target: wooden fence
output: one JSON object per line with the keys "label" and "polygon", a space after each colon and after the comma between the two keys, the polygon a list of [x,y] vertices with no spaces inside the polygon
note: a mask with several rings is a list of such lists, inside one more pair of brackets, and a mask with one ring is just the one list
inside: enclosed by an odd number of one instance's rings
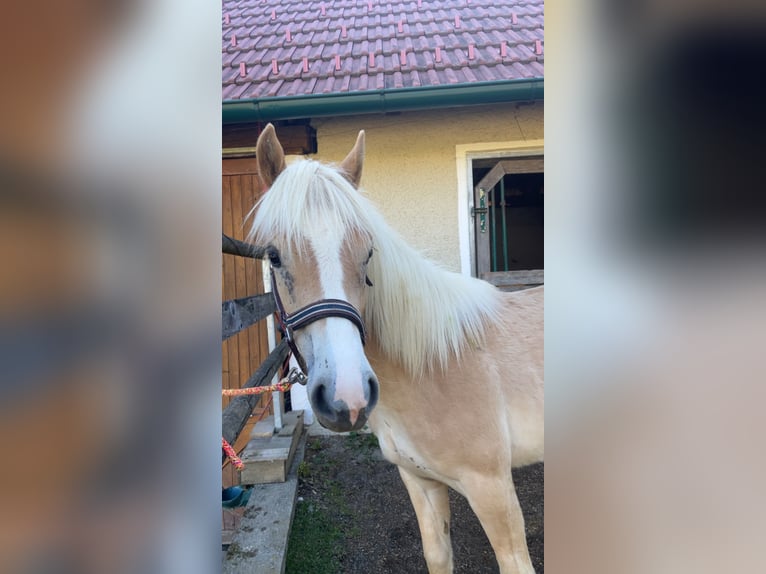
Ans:
{"label": "wooden fence", "polygon": [[[222,302],[222,337],[224,341],[242,331],[251,327],[275,312],[276,306],[272,293],[264,293]],[[259,399],[259,395],[235,396],[223,410],[223,438],[230,444],[234,444],[245,426]],[[285,341],[280,341],[257,369],[249,377],[241,388],[245,388],[269,385],[280,367],[288,357],[289,349]],[[230,237],[224,234],[222,238],[222,253],[253,259],[263,259],[265,249],[256,247]],[[275,421],[280,419],[282,401],[274,401]]]}

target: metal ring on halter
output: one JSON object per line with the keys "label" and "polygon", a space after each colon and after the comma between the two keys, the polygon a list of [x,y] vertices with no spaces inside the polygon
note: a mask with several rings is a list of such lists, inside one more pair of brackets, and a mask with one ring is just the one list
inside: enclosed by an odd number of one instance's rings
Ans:
{"label": "metal ring on halter", "polygon": [[305,374],[301,370],[296,368],[292,368],[289,372],[287,376],[288,382],[293,385],[298,384],[305,386],[307,383],[307,378]]}

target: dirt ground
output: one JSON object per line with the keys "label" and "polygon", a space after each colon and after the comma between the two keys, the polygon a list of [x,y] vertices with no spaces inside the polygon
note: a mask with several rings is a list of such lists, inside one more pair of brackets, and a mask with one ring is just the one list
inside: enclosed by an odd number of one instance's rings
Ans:
{"label": "dirt ground", "polygon": [[[333,565],[325,567],[326,571],[337,570],[337,574],[419,574],[427,572],[415,514],[396,467],[384,460],[373,435],[355,435],[347,436],[313,437],[308,438],[305,458],[299,469],[299,480],[297,521],[308,512],[322,515],[325,521],[322,530],[337,532],[332,547]],[[491,547],[477,519],[464,498],[450,491],[452,515],[452,538],[456,574],[497,573],[498,569]],[[514,471],[514,480],[525,517],[529,550],[537,574],[543,574],[544,523],[543,482],[543,463]],[[298,528],[295,535],[307,537],[315,536]],[[301,552],[296,544],[292,552]],[[303,552],[312,552],[309,544]]]}

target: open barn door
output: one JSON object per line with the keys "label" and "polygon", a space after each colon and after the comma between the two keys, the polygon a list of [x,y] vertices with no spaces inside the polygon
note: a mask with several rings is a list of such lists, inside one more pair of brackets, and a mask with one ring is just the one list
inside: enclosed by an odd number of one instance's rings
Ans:
{"label": "open barn door", "polygon": [[475,239],[477,276],[490,282],[505,290],[516,290],[543,284],[544,254],[544,214],[543,210],[544,192],[544,161],[542,155],[525,157],[481,159],[473,160],[474,195]]}

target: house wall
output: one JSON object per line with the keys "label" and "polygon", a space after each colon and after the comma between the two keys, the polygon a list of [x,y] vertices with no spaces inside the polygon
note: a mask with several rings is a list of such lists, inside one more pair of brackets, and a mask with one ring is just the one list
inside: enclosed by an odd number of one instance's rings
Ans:
{"label": "house wall", "polygon": [[492,142],[521,142],[543,139],[543,104],[508,104],[382,115],[370,115],[313,119],[312,124],[317,130],[318,152],[313,158],[338,163],[350,150],[360,129],[366,131],[366,157],[361,185],[392,226],[398,230],[408,242],[432,259],[455,271],[461,271],[459,226],[459,198],[464,197],[459,191],[456,146]]}

